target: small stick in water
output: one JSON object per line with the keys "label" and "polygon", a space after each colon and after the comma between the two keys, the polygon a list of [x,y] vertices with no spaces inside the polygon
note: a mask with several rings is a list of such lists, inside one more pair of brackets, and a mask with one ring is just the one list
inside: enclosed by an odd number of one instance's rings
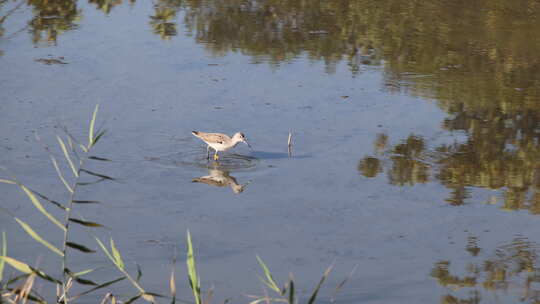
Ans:
{"label": "small stick in water", "polygon": [[289,132],[288,141],[288,154],[290,158],[292,155],[292,134],[293,133]]}

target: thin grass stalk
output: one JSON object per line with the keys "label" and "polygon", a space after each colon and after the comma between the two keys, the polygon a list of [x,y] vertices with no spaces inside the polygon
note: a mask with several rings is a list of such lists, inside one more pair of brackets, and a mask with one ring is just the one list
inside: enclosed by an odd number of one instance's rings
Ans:
{"label": "thin grass stalk", "polygon": [[79,166],[75,180],[72,187],[73,191],[70,194],[68,202],[67,207],[64,225],[65,229],[64,232],[62,248],[63,257],[62,258],[62,268],[61,270],[63,274],[63,284],[62,282],[63,297],[64,301],[61,303],[67,304],[69,299],[67,290],[66,281],[69,277],[65,270],[67,265],[67,250],[68,246],[67,246],[69,234],[70,221],[71,213],[73,209],[73,202],[75,199],[75,195],[77,188],[78,182],[81,176],[80,171],[85,161],[81,159],[79,162]]}
{"label": "thin grass stalk", "polygon": [[[62,284],[63,296],[64,301],[61,303],[67,304],[69,298],[67,289],[66,282],[69,278],[69,274],[65,271],[67,263],[67,246],[69,234],[70,220],[76,193],[77,188],[81,175],[81,171],[84,165],[84,159],[79,158],[79,165],[76,171],[75,179],[71,188],[72,190],[70,194],[67,206],[66,214],[65,219],[65,228],[62,247],[63,256],[62,259],[62,266],[63,280]],[[92,146],[91,144],[93,140],[94,126],[99,106],[100,105],[96,105],[91,121],[89,131],[89,144],[87,149],[82,150],[87,154],[89,153]]]}

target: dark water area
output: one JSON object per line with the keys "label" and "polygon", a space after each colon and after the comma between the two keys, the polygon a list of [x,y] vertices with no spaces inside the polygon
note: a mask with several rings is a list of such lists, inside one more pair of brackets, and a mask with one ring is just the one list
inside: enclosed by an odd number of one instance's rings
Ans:
{"label": "dark water area", "polygon": [[[0,166],[9,169],[0,178],[17,177],[21,182],[62,203],[70,198],[35,133],[51,148],[68,180],[73,178],[55,136],[64,136],[63,125],[76,137],[85,139],[94,106],[100,104],[97,126],[108,129],[92,154],[112,161],[89,161],[89,169],[116,178],[79,188],[77,199],[103,201],[99,204],[75,206],[76,216],[105,225],[104,230],[75,227],[70,236],[99,253],[69,255],[73,271],[99,268],[87,277],[100,283],[120,276],[97,247],[94,235],[106,241],[111,236],[124,257],[128,271],[136,276],[138,263],[143,271],[141,283],[149,291],[167,294],[172,257],[177,256],[178,292],[180,299],[191,299],[185,263],[186,230],[191,232],[204,289],[214,288],[214,302],[249,303],[248,294],[262,294],[257,254],[265,261],[281,283],[293,272],[303,303],[328,265],[336,265],[320,294],[321,303],[331,302],[335,286],[357,265],[358,269],[334,299],[339,303],[534,303],[540,301],[539,251],[540,199],[540,1],[319,1],[155,0],[151,2],[112,0],[0,0]],[[0,228],[8,235],[8,255],[59,276],[59,258],[29,237],[8,212],[27,222],[46,239],[60,247],[62,232],[38,211],[18,187],[1,183]],[[220,161],[207,161],[205,144],[190,134],[192,130],[246,135],[254,151],[242,145],[222,154]],[[125,281],[110,289],[124,300],[137,292]],[[43,294],[53,298],[55,286],[43,281],[37,287]],[[97,303],[105,291],[81,298],[80,303]],[[60,220],[63,213],[46,203],[47,210]],[[288,133],[292,134],[291,154],[288,150]],[[10,267],[6,274],[18,273]]]}

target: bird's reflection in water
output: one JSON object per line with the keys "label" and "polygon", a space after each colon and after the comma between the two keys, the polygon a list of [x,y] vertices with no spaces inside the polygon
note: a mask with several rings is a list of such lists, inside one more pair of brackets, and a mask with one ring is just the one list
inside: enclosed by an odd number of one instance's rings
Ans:
{"label": "bird's reflection in water", "polygon": [[209,175],[204,176],[193,179],[192,182],[197,183],[203,183],[214,186],[219,187],[223,187],[230,186],[233,192],[236,194],[242,193],[246,187],[250,182],[243,184],[239,184],[236,179],[236,178],[230,175],[228,170],[220,169],[218,162],[214,162],[212,166],[208,168],[209,172]]}

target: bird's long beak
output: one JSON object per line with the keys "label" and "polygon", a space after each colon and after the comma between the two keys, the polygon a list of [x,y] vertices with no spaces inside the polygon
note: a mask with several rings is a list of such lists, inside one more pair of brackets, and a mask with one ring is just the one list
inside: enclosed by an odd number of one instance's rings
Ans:
{"label": "bird's long beak", "polygon": [[246,143],[249,148],[253,151],[253,149],[249,143],[245,140],[244,139],[244,143]]}

